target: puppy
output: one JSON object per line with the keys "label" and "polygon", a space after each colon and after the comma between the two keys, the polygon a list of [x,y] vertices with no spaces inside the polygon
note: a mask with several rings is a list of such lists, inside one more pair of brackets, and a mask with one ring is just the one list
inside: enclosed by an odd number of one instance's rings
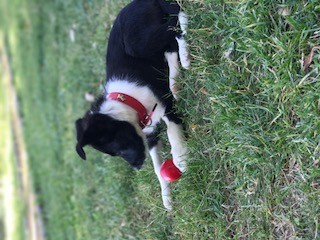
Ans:
{"label": "puppy", "polygon": [[183,133],[181,119],[175,115],[173,108],[173,101],[176,96],[176,89],[175,80],[179,72],[179,59],[183,68],[188,68],[190,64],[189,56],[183,36],[186,32],[187,18],[175,1],[157,0],[134,0],[121,10],[115,21],[110,34],[107,51],[106,62],[106,83],[103,95],[95,102],[83,118],[76,120],[77,141],[76,150],[80,157],[85,160],[86,156],[84,146],[88,145],[101,152],[113,156],[119,156],[126,160],[134,169],[140,169],[146,158],[148,149],[153,162],[155,172],[160,182],[163,202],[166,209],[172,209],[169,185],[160,175],[161,160],[159,154],[160,143],[158,137],[157,125],[162,120],[166,123],[168,137],[171,147],[171,152],[174,163],[183,173],[186,169],[187,150]]}

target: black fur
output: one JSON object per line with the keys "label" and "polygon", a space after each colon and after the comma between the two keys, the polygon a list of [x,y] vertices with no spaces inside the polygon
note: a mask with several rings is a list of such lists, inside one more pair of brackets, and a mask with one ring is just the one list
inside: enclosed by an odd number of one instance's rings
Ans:
{"label": "black fur", "polygon": [[[134,0],[121,11],[115,21],[111,31],[109,39],[106,59],[107,65],[106,69],[107,73],[106,80],[107,82],[114,78],[126,78],[126,80],[133,81],[139,85],[148,86],[165,107],[169,119],[177,122],[181,121],[173,114],[172,107],[173,98],[170,91],[168,81],[168,64],[165,60],[164,53],[170,51],[178,51],[178,46],[175,37],[180,34],[177,31],[178,14],[180,10],[179,6],[175,1],[155,0]],[[114,156],[121,156],[132,166],[136,168],[140,168],[145,158],[145,148],[141,136],[138,135],[135,129],[130,123],[113,119],[109,116],[98,113],[99,108],[103,101],[103,98],[99,98],[92,108],[83,118],[76,121],[77,138],[77,142],[76,150],[81,158],[86,159],[86,157],[83,147],[89,145],[102,152]],[[151,134],[147,136],[149,149],[156,145],[158,141],[157,134]]]}
{"label": "black fur", "polygon": [[175,39],[178,18],[179,8],[178,4],[173,2],[168,2],[164,0],[135,0],[124,8],[119,14],[115,21],[111,31],[108,45],[106,61],[107,63],[107,81],[114,77],[130,76],[136,82],[142,85],[148,85],[158,98],[163,101],[164,106],[169,105],[172,100],[168,84],[168,65],[164,58],[164,51],[178,51],[178,46]]}

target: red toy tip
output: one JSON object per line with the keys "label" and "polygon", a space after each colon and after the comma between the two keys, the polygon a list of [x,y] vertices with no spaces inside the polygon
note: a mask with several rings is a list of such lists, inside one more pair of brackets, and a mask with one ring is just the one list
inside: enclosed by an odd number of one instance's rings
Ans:
{"label": "red toy tip", "polygon": [[160,168],[160,173],[163,178],[168,182],[173,182],[179,179],[180,178],[182,174],[180,170],[175,166],[172,159],[168,159],[164,162],[163,162]]}

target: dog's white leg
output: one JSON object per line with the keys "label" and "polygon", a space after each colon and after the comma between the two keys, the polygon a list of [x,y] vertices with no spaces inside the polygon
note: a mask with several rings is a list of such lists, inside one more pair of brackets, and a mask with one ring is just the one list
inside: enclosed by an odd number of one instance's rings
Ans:
{"label": "dog's white leg", "polygon": [[165,181],[162,177],[160,173],[161,162],[159,154],[159,144],[150,149],[149,152],[153,162],[154,170],[157,176],[160,183],[161,189],[161,193],[164,207],[169,210],[172,210],[171,200],[170,193],[170,188],[168,182]]}
{"label": "dog's white leg", "polygon": [[189,52],[187,48],[187,44],[185,40],[181,35],[180,37],[176,37],[177,43],[178,41],[179,51],[179,56],[182,68],[189,69],[190,67],[190,57]]}
{"label": "dog's white leg", "polygon": [[178,16],[180,27],[182,31],[182,33],[181,35],[176,37],[177,43],[178,41],[179,51],[179,55],[181,64],[183,68],[188,69],[189,69],[190,65],[190,57],[186,42],[183,36],[187,34],[187,31],[186,31],[188,23],[188,19],[187,15],[183,12],[181,11]]}
{"label": "dog's white leg", "polygon": [[187,158],[187,153],[188,151],[186,146],[185,139],[183,132],[182,125],[169,120],[168,117],[162,117],[165,122],[167,126],[167,133],[168,137],[171,147],[171,152],[173,160],[174,163],[176,167],[178,167],[181,172],[185,172],[186,171],[187,163],[186,164]]}
{"label": "dog's white leg", "polygon": [[178,89],[176,85],[176,78],[177,78],[179,74],[179,70],[178,53],[176,52],[165,52],[165,57],[168,63],[169,69],[169,83],[170,89],[175,99],[179,100],[178,99],[177,93]]}
{"label": "dog's white leg", "polygon": [[186,29],[187,31],[188,20],[188,16],[182,11],[180,11],[178,17],[179,22],[181,30],[182,30],[182,35],[188,34],[187,33]]}

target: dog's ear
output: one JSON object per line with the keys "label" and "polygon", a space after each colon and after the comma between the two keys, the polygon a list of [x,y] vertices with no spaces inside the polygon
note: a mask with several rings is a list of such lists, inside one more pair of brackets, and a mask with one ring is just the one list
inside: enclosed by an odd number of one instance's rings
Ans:
{"label": "dog's ear", "polygon": [[86,155],[84,151],[83,146],[80,146],[82,145],[78,142],[76,146],[76,150],[79,156],[84,160],[86,160]]}
{"label": "dog's ear", "polygon": [[83,123],[83,119],[78,119],[75,123],[77,139],[78,142],[76,146],[76,150],[79,156],[84,160],[86,160],[86,155],[83,149],[84,144],[83,143],[83,136],[84,130]]}
{"label": "dog's ear", "polygon": [[83,122],[83,119],[79,118],[81,119],[76,120],[75,124],[76,130],[77,141],[80,141],[81,137],[82,138],[84,130],[82,122]]}

